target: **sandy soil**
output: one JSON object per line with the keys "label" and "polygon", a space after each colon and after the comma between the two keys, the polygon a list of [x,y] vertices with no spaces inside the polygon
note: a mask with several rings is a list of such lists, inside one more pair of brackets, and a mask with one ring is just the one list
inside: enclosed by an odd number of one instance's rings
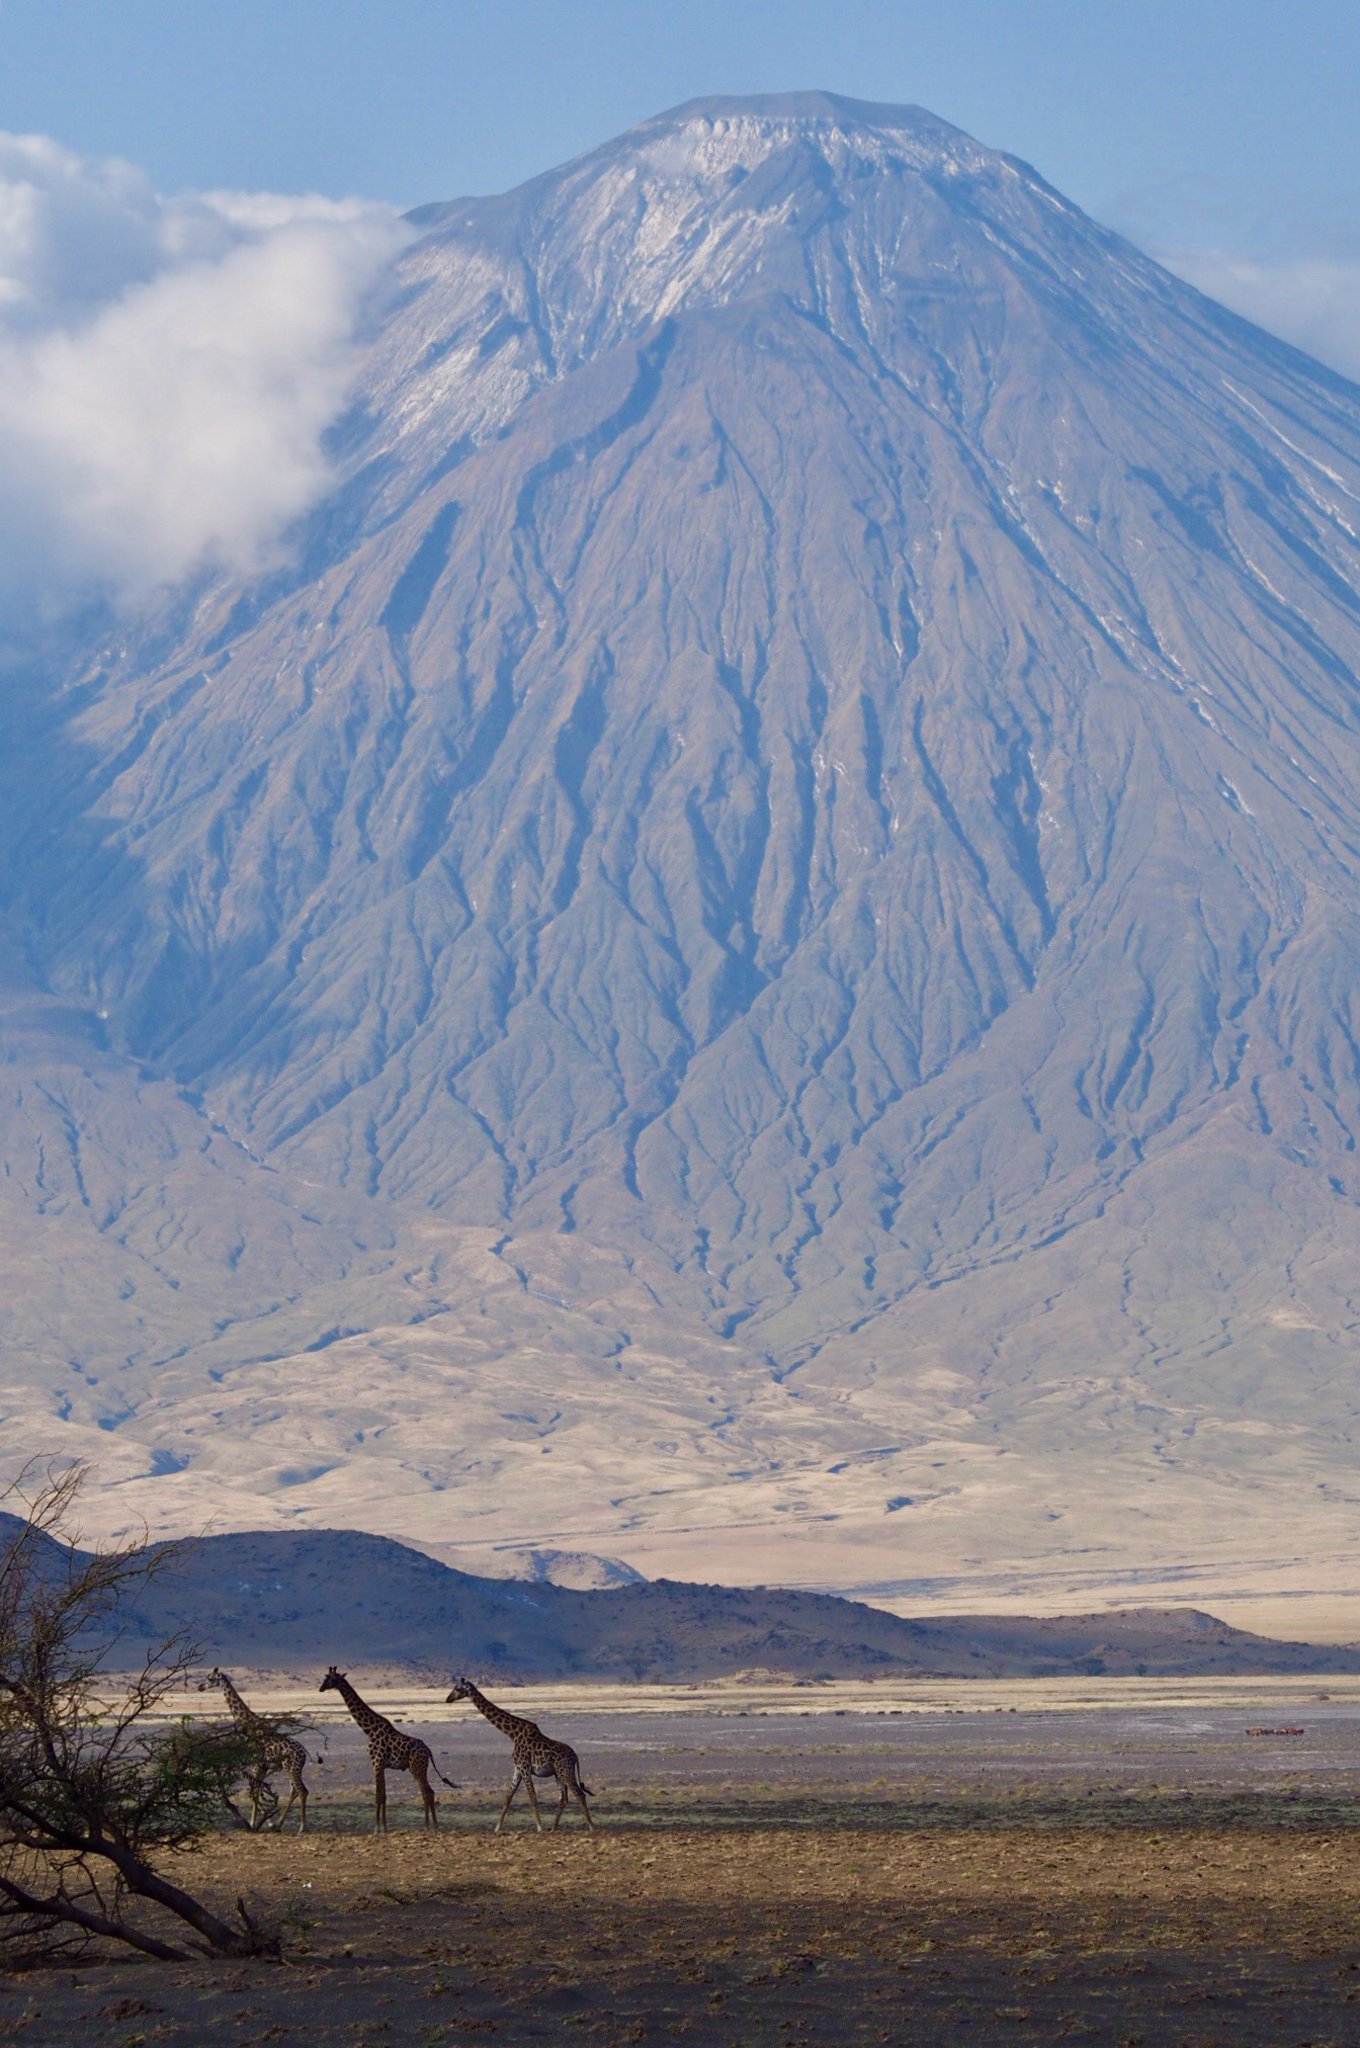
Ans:
{"label": "sandy soil", "polygon": [[1213,1571],[1191,1568],[1138,1574],[1132,1592],[1117,1583],[1071,1575],[982,1577],[971,1583],[961,1577],[926,1604],[918,1593],[865,1585],[846,1588],[851,1596],[907,1617],[929,1621],[943,1614],[1015,1614],[1055,1616],[1143,1607],[1189,1607],[1210,1612],[1235,1627],[1279,1639],[1326,1644],[1351,1644],[1360,1641],[1360,1593],[1354,1586],[1353,1559],[1341,1556],[1268,1566],[1226,1564]]}
{"label": "sandy soil", "polygon": [[442,1794],[440,1835],[418,1832],[409,1783],[391,1781],[394,1833],[370,1836],[366,1758],[353,1729],[329,1728],[308,1837],[222,1835],[180,1870],[224,1907],[242,1892],[286,1937],[282,1964],[164,1966],[134,1963],[0,1982],[0,2035],[25,2044],[200,2047],[273,2041],[369,2048],[483,2042],[793,2044],[1094,2042],[1114,2048],[1360,2042],[1360,1697],[1317,1698],[1277,1699],[1272,1724],[1304,1733],[1254,1736],[1261,1707],[1238,1698],[1186,1705],[1127,1695],[1123,1704],[978,1712],[580,1712],[561,1728],[580,1748],[603,1828],[538,1837],[523,1818],[503,1839],[489,1833],[506,1779],[504,1742],[482,1722],[426,1724],[462,1791]]}

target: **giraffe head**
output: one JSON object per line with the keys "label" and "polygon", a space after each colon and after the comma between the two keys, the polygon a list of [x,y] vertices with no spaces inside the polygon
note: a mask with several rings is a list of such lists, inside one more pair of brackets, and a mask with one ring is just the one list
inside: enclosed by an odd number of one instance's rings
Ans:
{"label": "giraffe head", "polygon": [[339,1689],[346,1675],[332,1663],[321,1683],[319,1690],[323,1692],[330,1689]]}
{"label": "giraffe head", "polygon": [[212,1671],[203,1679],[198,1682],[197,1689],[200,1693],[220,1687],[224,1681],[225,1675],[219,1667],[214,1667]]}
{"label": "giraffe head", "polygon": [[452,1690],[447,1694],[446,1705],[471,1697],[473,1689],[471,1682],[465,1677],[453,1679]]}

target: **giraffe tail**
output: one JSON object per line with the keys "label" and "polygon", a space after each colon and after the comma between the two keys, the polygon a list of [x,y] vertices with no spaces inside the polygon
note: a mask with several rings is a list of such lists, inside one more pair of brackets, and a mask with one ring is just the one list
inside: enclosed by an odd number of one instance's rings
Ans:
{"label": "giraffe tail", "polygon": [[431,1766],[434,1770],[437,1777],[450,1789],[460,1789],[456,1781],[447,1778],[437,1765],[433,1764],[433,1759],[431,1759]]}

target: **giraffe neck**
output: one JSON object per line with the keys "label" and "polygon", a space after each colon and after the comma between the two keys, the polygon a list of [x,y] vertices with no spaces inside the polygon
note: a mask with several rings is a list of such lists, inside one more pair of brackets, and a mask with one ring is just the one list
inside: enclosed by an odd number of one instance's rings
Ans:
{"label": "giraffe neck", "polygon": [[233,1721],[239,1726],[250,1727],[258,1719],[241,1697],[228,1677],[223,1673],[218,1679]]}
{"label": "giraffe neck", "polygon": [[523,1718],[510,1713],[491,1702],[474,1686],[469,1683],[468,1694],[473,1704],[492,1725],[510,1736],[532,1725]]}
{"label": "giraffe neck", "polygon": [[363,1700],[346,1678],[339,1679],[338,1689],[356,1723],[370,1735],[382,1732],[393,1732],[391,1723]]}

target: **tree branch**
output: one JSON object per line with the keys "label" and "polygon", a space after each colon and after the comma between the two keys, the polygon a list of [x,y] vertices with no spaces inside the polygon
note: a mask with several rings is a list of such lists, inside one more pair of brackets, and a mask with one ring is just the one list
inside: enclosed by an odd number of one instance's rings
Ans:
{"label": "tree branch", "polygon": [[83,1908],[58,1893],[41,1899],[10,1878],[0,1875],[0,1894],[11,1902],[11,1908],[33,1917],[75,1925],[88,1933],[115,1938],[158,1960],[184,1961],[193,1959],[191,1951],[176,1948],[127,1925]]}

